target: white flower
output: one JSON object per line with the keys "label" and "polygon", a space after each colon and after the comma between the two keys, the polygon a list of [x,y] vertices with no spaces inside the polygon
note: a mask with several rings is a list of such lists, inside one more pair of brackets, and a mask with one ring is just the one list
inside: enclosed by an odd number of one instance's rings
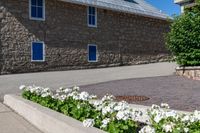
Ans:
{"label": "white flower", "polygon": [[99,128],[106,128],[110,121],[110,118],[107,118],[103,120],[102,123],[101,127]]}
{"label": "white flower", "polygon": [[59,95],[58,98],[59,100],[64,101],[67,97],[67,95],[63,94],[64,95]]}
{"label": "white flower", "polygon": [[160,109],[160,106],[153,104],[151,108],[154,109]]}
{"label": "white flower", "polygon": [[99,111],[103,109],[103,105],[102,101],[95,101],[90,103],[95,107],[95,109]]}
{"label": "white flower", "polygon": [[62,93],[64,88],[62,87],[61,87],[55,91],[57,92],[55,93]]}
{"label": "white flower", "polygon": [[138,121],[142,118],[143,112],[142,111],[134,110],[136,111],[131,111],[131,116],[134,121]]}
{"label": "white flower", "polygon": [[42,89],[42,92],[46,92],[50,91],[50,88],[46,88]]}
{"label": "white flower", "polygon": [[165,113],[166,117],[171,117],[176,118],[177,114],[176,111],[173,110]]}
{"label": "white flower", "polygon": [[119,111],[116,116],[117,120],[129,120],[127,119],[131,118],[131,112],[128,110],[124,110],[126,111]]}
{"label": "white flower", "polygon": [[188,128],[184,128],[184,132],[187,133],[189,132],[189,129]]}
{"label": "white flower", "polygon": [[192,123],[196,121],[195,117],[191,116],[190,119],[191,124]]}
{"label": "white flower", "polygon": [[162,128],[163,128],[164,131],[168,133],[168,132],[172,132],[175,125],[174,123],[169,123],[171,124],[164,124]]}
{"label": "white flower", "polygon": [[190,120],[190,117],[187,115],[185,115],[181,120],[182,122],[186,122]]}
{"label": "white flower", "polygon": [[45,92],[47,93],[44,93],[40,96],[42,97],[46,97],[51,95],[51,93],[49,92]]}
{"label": "white flower", "polygon": [[80,100],[81,100],[85,101],[89,99],[89,94],[86,92],[81,92],[79,96]]}
{"label": "white flower", "polygon": [[164,108],[169,109],[170,108],[168,104],[166,103],[161,103],[161,107]]}
{"label": "white flower", "polygon": [[110,107],[112,106],[107,105],[109,106],[107,106],[103,108],[102,109],[102,114],[105,115],[108,113],[113,113],[114,110]]}
{"label": "white flower", "polygon": [[89,98],[92,99],[96,99],[98,97],[95,95],[90,95]]}
{"label": "white flower", "polygon": [[62,91],[67,94],[72,92],[72,89],[67,88]]}
{"label": "white flower", "polygon": [[25,85],[21,85],[19,88],[21,90],[23,90],[27,87]]}
{"label": "white flower", "polygon": [[80,100],[80,99],[79,95],[76,95],[72,97],[74,98],[72,99],[76,100]]}
{"label": "white flower", "polygon": [[114,108],[115,111],[120,111],[128,109],[129,107],[128,103],[124,101],[118,103],[117,104]]}
{"label": "white flower", "polygon": [[109,94],[105,95],[102,99],[102,102],[106,102],[109,101],[109,102],[114,100],[115,97],[112,95],[107,95]]}
{"label": "white flower", "polygon": [[76,86],[75,86],[71,89],[74,91],[79,91],[80,89],[80,87]]}
{"label": "white flower", "polygon": [[116,116],[116,117],[118,120],[122,120],[124,117],[125,116],[123,111],[119,111]]}
{"label": "white flower", "polygon": [[161,114],[163,113],[161,113],[157,114],[154,118],[154,120],[157,124],[158,123],[165,117]]}
{"label": "white flower", "polygon": [[148,126],[143,127],[139,132],[140,133],[155,133],[155,129],[152,127],[148,125]]}
{"label": "white flower", "polygon": [[83,121],[83,126],[86,127],[93,127],[95,123],[94,120],[95,119],[87,119]]}
{"label": "white flower", "polygon": [[196,120],[196,121],[200,120],[200,111],[195,110],[194,113],[194,117]]}
{"label": "white flower", "polygon": [[51,97],[54,99],[58,99],[59,95],[57,92],[55,95],[54,93]]}
{"label": "white flower", "polygon": [[77,108],[78,109],[82,108],[81,107],[78,103]]}
{"label": "white flower", "polygon": [[96,107],[97,107],[103,103],[100,101],[94,101],[92,104]]}
{"label": "white flower", "polygon": [[74,92],[68,94],[67,97],[71,97],[75,100],[79,100],[78,92],[74,91]]}

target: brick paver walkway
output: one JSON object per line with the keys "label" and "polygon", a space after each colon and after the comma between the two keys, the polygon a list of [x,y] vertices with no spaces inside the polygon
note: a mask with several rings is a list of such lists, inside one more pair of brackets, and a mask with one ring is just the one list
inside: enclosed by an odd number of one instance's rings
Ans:
{"label": "brick paver walkway", "polygon": [[154,103],[157,104],[161,104],[159,103],[165,102],[170,104],[171,108],[176,109],[188,111],[192,111],[196,109],[200,110],[200,81],[196,81],[188,79],[182,77],[172,76],[164,76],[166,77],[161,77],[143,78],[133,79],[114,81],[97,84],[91,85],[83,86],[82,90],[86,90],[90,92],[98,95],[101,96],[107,93],[110,93],[114,95],[133,95],[146,96],[150,98],[150,100],[141,102],[137,102],[136,104],[151,105]]}

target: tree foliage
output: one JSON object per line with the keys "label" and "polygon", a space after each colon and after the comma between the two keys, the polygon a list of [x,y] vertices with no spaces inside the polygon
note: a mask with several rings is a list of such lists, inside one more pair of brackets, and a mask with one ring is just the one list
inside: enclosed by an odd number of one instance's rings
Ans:
{"label": "tree foliage", "polygon": [[173,22],[171,25],[171,30],[167,35],[166,39],[166,43],[168,48],[172,53],[174,55],[175,59],[179,65],[184,66],[195,66],[200,65],[200,3],[198,0],[197,3],[193,8],[189,8],[185,10],[185,13],[180,16],[175,17]]}

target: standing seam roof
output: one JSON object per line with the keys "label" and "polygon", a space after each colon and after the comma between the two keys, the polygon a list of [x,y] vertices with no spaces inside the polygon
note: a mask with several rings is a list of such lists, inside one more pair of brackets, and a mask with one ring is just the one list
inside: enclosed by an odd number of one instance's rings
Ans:
{"label": "standing seam roof", "polygon": [[99,8],[103,8],[111,10],[123,12],[135,14],[151,17],[161,19],[165,19],[163,20],[170,18],[167,14],[160,12],[160,10],[159,10],[148,3],[144,0],[134,0],[134,2],[129,2],[122,0],[60,0],[63,1],[78,4],[94,6]]}

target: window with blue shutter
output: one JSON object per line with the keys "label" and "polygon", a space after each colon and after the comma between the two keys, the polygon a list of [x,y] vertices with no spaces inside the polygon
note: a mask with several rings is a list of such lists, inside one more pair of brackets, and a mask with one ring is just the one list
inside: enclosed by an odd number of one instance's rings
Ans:
{"label": "window with blue shutter", "polygon": [[32,53],[31,51],[32,55],[31,54],[32,58],[32,61],[44,61],[45,60],[44,57],[44,43],[42,42],[32,42]]}
{"label": "window with blue shutter", "polygon": [[97,25],[97,12],[95,7],[93,7],[89,6],[88,9],[88,26],[92,27],[96,27]]}
{"label": "window with blue shutter", "polygon": [[88,61],[91,62],[97,62],[97,46],[95,45],[88,45]]}
{"label": "window with blue shutter", "polygon": [[45,0],[32,0],[28,1],[30,2],[30,17],[31,19],[40,20],[44,20],[45,18]]}

